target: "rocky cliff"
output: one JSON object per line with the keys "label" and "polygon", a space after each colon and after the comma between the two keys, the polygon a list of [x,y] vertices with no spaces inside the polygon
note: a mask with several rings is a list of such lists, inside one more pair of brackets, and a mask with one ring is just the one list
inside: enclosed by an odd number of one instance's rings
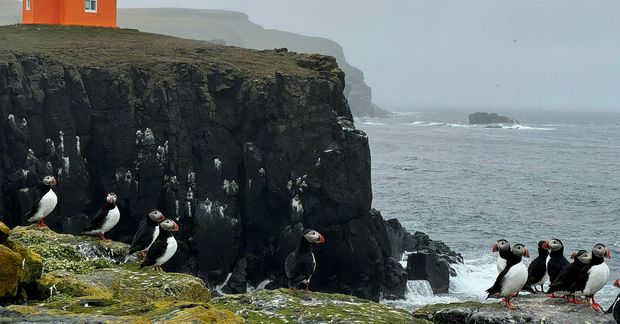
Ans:
{"label": "rocky cliff", "polygon": [[41,26],[0,27],[0,129],[1,182],[0,219],[11,226],[26,224],[23,216],[30,208],[40,179],[47,174],[57,175],[60,203],[47,222],[55,232],[79,233],[91,214],[103,204],[106,191],[118,193],[122,218],[109,237],[128,242],[138,223],[154,207],[171,217],[178,217],[180,248],[167,269],[192,273],[213,284],[223,282],[229,272],[234,272],[228,284],[231,291],[240,292],[248,285],[256,286],[261,280],[282,278],[284,257],[297,245],[302,228],[313,228],[324,234],[328,242],[315,250],[319,266],[310,288],[347,293],[376,300],[382,293],[402,295],[402,267],[390,260],[391,250],[382,216],[371,210],[370,158],[367,135],[355,128],[344,94],[344,75],[333,58],[276,51],[249,50],[132,31]]}
{"label": "rocky cliff", "polygon": [[0,221],[0,231],[4,238],[0,240],[0,316],[0,322],[80,323],[289,323],[406,323],[413,319],[410,313],[351,296],[295,291],[284,289],[267,291],[261,290],[246,294],[226,296],[212,299],[210,292],[201,279],[185,274],[155,272],[151,269],[138,270],[139,260],[134,256],[125,256],[129,246],[119,242],[108,242],[93,238],[56,233],[46,228],[26,227],[17,227],[10,231]]}
{"label": "rocky cliff", "polygon": [[[124,28],[134,28],[142,31],[198,40],[205,40],[217,43],[253,49],[266,49],[283,48],[304,53],[316,53],[332,56],[336,58],[341,69],[346,73],[345,93],[354,116],[359,117],[378,117],[390,114],[377,106],[372,101],[372,90],[365,82],[363,72],[348,63],[345,57],[342,47],[334,41],[325,38],[311,37],[282,31],[266,29],[259,25],[252,22],[246,14],[228,11],[161,8],[163,9],[119,9],[118,16],[120,26]],[[0,0],[0,8],[4,8],[0,14],[0,25],[14,24],[20,21],[21,4],[14,0]]]}

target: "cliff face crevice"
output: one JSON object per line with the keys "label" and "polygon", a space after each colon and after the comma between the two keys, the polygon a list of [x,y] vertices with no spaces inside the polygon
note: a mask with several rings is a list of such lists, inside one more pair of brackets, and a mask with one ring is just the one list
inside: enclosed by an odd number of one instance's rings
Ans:
{"label": "cliff face crevice", "polygon": [[[297,245],[302,228],[314,228],[326,235],[327,243],[315,249],[319,266],[311,288],[343,292],[376,299],[380,293],[390,249],[382,217],[371,211],[370,155],[367,137],[355,128],[344,93],[344,75],[332,58],[314,55],[252,51],[209,46],[196,42],[188,48],[170,46],[175,53],[155,62],[131,60],[110,63],[65,56],[90,44],[76,45],[61,52],[0,47],[0,118],[1,182],[0,219],[10,226],[26,224],[25,214],[38,194],[36,187],[43,175],[52,174],[60,178],[57,190],[61,202],[47,222],[54,231],[79,234],[91,214],[102,206],[106,191],[118,193],[121,222],[110,234],[111,238],[128,242],[142,219],[154,207],[171,217],[178,217],[180,249],[168,269],[196,274],[212,284],[219,283],[235,270],[229,286],[238,290],[267,278],[281,278],[285,256]],[[220,56],[235,57],[223,62],[208,59],[210,54]],[[97,54],[103,56],[115,49],[103,48]],[[237,55],[248,55],[247,61],[234,61]],[[276,61],[265,67],[260,57]],[[190,59],[196,54],[205,54],[205,59]]]}

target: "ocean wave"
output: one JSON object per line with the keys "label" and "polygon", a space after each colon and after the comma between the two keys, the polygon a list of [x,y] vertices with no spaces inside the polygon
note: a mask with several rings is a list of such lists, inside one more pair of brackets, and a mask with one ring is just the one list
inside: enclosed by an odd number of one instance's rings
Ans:
{"label": "ocean wave", "polygon": [[552,131],[557,129],[548,127],[535,127],[518,124],[508,125],[501,124],[485,125],[474,125],[458,123],[447,123],[435,122],[417,121],[412,122],[407,124],[411,126],[426,127],[448,127],[470,129],[470,128],[493,129],[499,129],[522,130],[531,130]]}
{"label": "ocean wave", "polygon": [[362,122],[358,122],[362,125],[377,126],[386,126],[389,124],[377,122],[365,121],[360,121]]}

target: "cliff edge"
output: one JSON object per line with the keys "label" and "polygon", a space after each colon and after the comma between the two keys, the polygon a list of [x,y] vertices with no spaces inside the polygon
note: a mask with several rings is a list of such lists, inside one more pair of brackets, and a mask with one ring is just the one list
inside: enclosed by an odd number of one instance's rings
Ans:
{"label": "cliff edge", "polygon": [[0,27],[0,133],[1,179],[0,219],[12,227],[26,224],[24,217],[36,197],[38,184],[46,174],[58,176],[59,205],[47,222],[55,232],[80,233],[89,216],[102,206],[106,192],[116,192],[122,219],[109,238],[129,242],[139,222],[155,207],[181,224],[179,250],[166,269],[191,273],[214,285],[223,282],[231,272],[228,291],[240,293],[268,278],[276,283],[282,278],[285,256],[298,244],[303,228],[313,228],[324,234],[328,242],[314,250],[319,265],[310,289],[351,294],[377,300],[381,294],[403,296],[406,279],[398,262],[390,261],[391,250],[382,215],[371,209],[370,155],[367,136],[355,128],[344,92],[344,75],[332,57],[267,50],[249,50],[123,29],[109,29],[20,25]]}

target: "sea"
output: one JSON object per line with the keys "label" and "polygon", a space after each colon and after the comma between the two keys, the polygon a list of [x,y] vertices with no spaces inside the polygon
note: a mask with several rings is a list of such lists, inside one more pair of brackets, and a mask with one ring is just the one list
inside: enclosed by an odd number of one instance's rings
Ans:
{"label": "sea", "polygon": [[484,302],[486,289],[491,287],[497,275],[495,264],[497,254],[491,253],[491,246],[497,239],[504,238],[512,244],[519,242],[528,245],[533,258],[537,256],[536,243],[543,239],[559,238],[565,244],[567,257],[572,250],[590,249],[597,243],[605,243],[616,257],[607,261],[612,273],[609,283],[596,297],[604,308],[609,306],[620,290],[612,286],[613,280],[620,277],[620,136],[620,112],[556,111],[533,110],[493,111],[518,120],[520,125],[495,125],[502,128],[489,128],[467,124],[470,111],[458,110],[400,110],[397,117],[356,119],[356,126],[367,133],[370,142],[372,161],[373,205],[386,219],[397,218],[410,232],[423,231],[433,239],[442,241],[464,256],[464,264],[456,265],[457,277],[451,278],[450,293],[434,296],[427,282],[409,281],[405,300],[386,303],[410,309],[429,304],[475,300]]}

